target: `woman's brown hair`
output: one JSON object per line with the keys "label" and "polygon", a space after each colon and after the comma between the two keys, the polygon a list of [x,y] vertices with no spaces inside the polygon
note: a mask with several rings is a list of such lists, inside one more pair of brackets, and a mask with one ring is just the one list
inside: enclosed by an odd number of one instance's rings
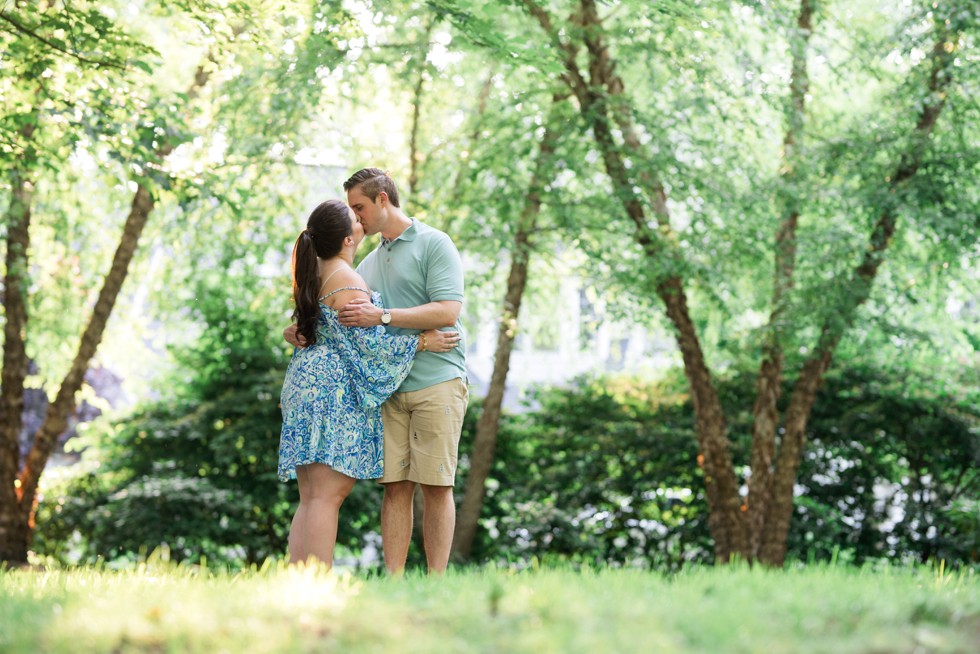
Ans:
{"label": "woman's brown hair", "polygon": [[297,325],[297,333],[305,339],[308,347],[316,342],[316,326],[320,315],[319,294],[321,287],[318,259],[329,259],[340,253],[346,237],[352,235],[352,224],[348,207],[343,201],[334,199],[324,202],[315,208],[309,217],[306,228],[297,238],[293,252],[293,293],[295,305],[292,317]]}

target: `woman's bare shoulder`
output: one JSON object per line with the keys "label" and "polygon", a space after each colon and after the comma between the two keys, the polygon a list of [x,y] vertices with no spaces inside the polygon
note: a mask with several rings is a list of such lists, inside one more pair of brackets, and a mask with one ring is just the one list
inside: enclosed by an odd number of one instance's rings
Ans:
{"label": "woman's bare shoulder", "polygon": [[330,281],[331,288],[327,290],[326,294],[338,289],[343,289],[327,298],[326,302],[331,308],[339,309],[355,298],[370,298],[370,289],[361,276],[354,269],[338,272]]}

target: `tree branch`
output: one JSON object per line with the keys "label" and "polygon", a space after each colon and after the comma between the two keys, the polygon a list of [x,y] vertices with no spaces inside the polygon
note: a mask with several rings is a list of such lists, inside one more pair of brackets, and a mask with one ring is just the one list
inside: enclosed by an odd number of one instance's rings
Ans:
{"label": "tree branch", "polygon": [[894,173],[889,180],[890,201],[883,209],[870,233],[868,246],[860,264],[853,271],[848,288],[852,289],[848,302],[841,312],[825,320],[814,354],[806,361],[794,387],[786,416],[786,432],[778,454],[772,492],[772,500],[767,510],[764,539],[761,546],[761,558],[770,564],[781,565],[785,556],[786,540],[793,507],[793,486],[805,443],[805,432],[809,415],[836,347],[846,331],[853,323],[857,310],[870,296],[873,283],[896,228],[899,201],[896,196],[906,182],[914,176],[922,162],[930,137],[945,103],[946,93],[952,81],[949,68],[953,60],[952,48],[947,47],[953,36],[943,21],[937,17],[937,38],[930,58],[931,68],[927,87],[929,97],[920,110],[912,137],[912,145],[901,157]]}
{"label": "tree branch", "polygon": [[67,49],[46,38],[30,28],[16,20],[6,12],[0,10],[0,19],[13,27],[15,31],[22,33],[44,44],[54,51],[67,55],[74,58],[83,63],[99,67],[103,67],[112,68],[125,71],[129,67],[114,60],[98,60],[89,58]]}
{"label": "tree branch", "polygon": [[[534,0],[520,0],[530,13],[538,22],[556,50],[561,53],[562,60],[566,71],[564,77],[581,104],[586,104],[586,100],[589,94],[589,86],[582,75],[576,62],[577,56],[577,48],[562,41],[558,33],[554,28],[550,14]],[[570,23],[576,22],[573,19]]]}
{"label": "tree branch", "polygon": [[777,407],[784,363],[783,340],[784,319],[790,293],[794,285],[796,250],[796,235],[801,203],[798,185],[805,114],[805,102],[808,86],[807,55],[812,26],[813,7],[810,0],[801,0],[795,34],[791,35],[792,66],[789,101],[786,108],[786,128],[783,144],[782,187],[781,192],[784,215],[776,234],[771,309],[756,388],[750,459],[751,472],[747,502],[750,544],[753,558],[757,556],[771,487],[773,460],[779,416]]}
{"label": "tree branch", "polygon": [[[60,435],[66,427],[68,418],[75,406],[75,396],[84,381],[84,375],[101,342],[104,330],[124,282],[144,228],[155,205],[151,192],[145,181],[140,181],[137,186],[118,246],[88,322],[83,332],[73,361],[61,384],[54,400],[49,406],[19,475],[20,509],[26,524],[32,523],[36,504],[36,493],[40,478]],[[195,71],[194,80],[186,93],[189,100],[197,97],[212,75],[203,61]],[[154,152],[158,159],[165,159],[177,145],[169,140],[163,140]],[[214,53],[209,51],[207,61],[214,61]]]}

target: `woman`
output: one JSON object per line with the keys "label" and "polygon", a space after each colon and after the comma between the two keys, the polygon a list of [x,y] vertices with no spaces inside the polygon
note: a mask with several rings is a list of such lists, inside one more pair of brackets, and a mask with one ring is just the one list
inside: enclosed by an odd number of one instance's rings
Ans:
{"label": "woman", "polygon": [[336,540],[339,509],[357,479],[381,478],[383,471],[381,405],[398,387],[408,373],[416,351],[450,351],[459,335],[454,332],[427,331],[417,336],[392,336],[381,327],[368,328],[344,327],[337,321],[337,310],[356,297],[369,296],[374,304],[381,305],[380,294],[372,293],[353,267],[354,254],[365,233],[353,213],[341,200],[330,200],[316,207],[295,244],[293,254],[294,321],[306,347],[296,349],[287,370],[281,397],[283,424],[280,443],[278,474],[283,481],[296,477],[299,485],[300,502],[291,524],[288,544],[291,564],[313,557],[331,567]]}

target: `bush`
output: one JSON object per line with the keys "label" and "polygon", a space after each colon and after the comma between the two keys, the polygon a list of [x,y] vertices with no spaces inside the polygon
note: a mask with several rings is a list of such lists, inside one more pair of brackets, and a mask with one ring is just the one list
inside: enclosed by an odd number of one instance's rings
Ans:
{"label": "bush", "polygon": [[[93,467],[73,480],[62,494],[48,492],[39,509],[38,552],[63,557],[134,557],[142,549],[168,544],[173,558],[253,562],[285,553],[290,518],[298,499],[295,485],[276,480],[276,456],[281,418],[277,403],[286,359],[257,337],[238,339],[235,358],[245,363],[237,374],[226,374],[210,348],[193,384],[179,398],[147,407],[125,420],[91,430],[88,459]],[[569,389],[541,388],[532,395],[528,412],[504,416],[473,559],[479,561],[523,561],[537,558],[676,568],[691,562],[712,561],[705,496],[694,431],[693,413],[680,374],[657,384],[610,378],[581,379]],[[868,367],[856,366],[829,375],[812,414],[788,544],[788,558],[828,560],[841,550],[857,562],[878,558],[975,562],[980,545],[978,412],[975,404],[916,388]],[[379,528],[380,487],[372,483],[358,483],[342,509],[338,543],[356,552],[375,542]],[[724,379],[717,387],[728,418],[736,470],[746,476],[754,377],[746,375]],[[473,402],[465,418],[457,489],[462,489],[481,404]],[[416,542],[410,552],[410,565],[425,560]]]}
{"label": "bush", "polygon": [[[706,523],[707,507],[697,455],[692,408],[684,393],[682,378],[654,384],[622,379],[581,379],[569,389],[539,389],[531,398],[534,410],[503,419],[474,558],[482,561],[556,557],[676,568],[688,561],[711,561],[711,545]],[[977,561],[980,521],[976,500],[980,488],[977,404],[911,387],[868,367],[858,365],[829,375],[815,405],[808,432],[808,445],[799,472],[796,508],[788,540],[788,558],[828,560],[842,549],[857,561],[884,557],[917,560]],[[754,376],[742,375],[723,380],[717,387],[728,418],[736,470],[747,479]],[[472,442],[479,407],[474,406],[465,426],[464,445]]]}

